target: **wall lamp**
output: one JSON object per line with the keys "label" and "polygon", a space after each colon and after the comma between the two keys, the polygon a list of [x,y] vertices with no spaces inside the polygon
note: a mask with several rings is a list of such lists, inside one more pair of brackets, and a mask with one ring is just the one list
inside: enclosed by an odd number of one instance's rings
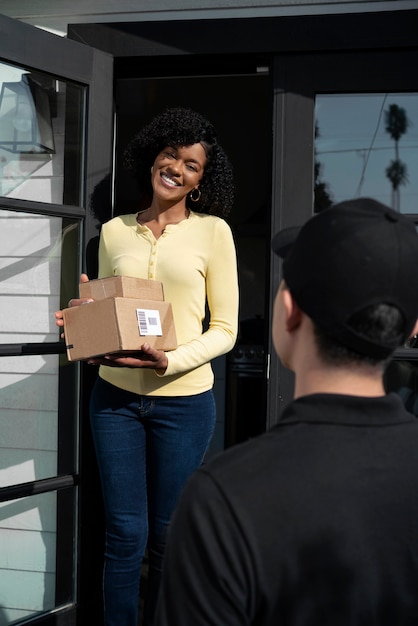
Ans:
{"label": "wall lamp", "polygon": [[24,74],[19,82],[3,82],[0,93],[0,147],[12,153],[37,154],[55,154],[55,148],[51,117],[50,92],[27,74]]}

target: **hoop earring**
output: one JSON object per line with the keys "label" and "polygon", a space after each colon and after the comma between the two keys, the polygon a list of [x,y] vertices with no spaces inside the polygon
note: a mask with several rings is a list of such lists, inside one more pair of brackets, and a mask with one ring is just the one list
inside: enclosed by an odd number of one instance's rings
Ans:
{"label": "hoop earring", "polygon": [[[197,202],[200,200],[201,196],[201,192],[199,188],[194,188],[189,194],[191,201],[196,202]],[[197,197],[195,196],[195,192],[197,192]]]}

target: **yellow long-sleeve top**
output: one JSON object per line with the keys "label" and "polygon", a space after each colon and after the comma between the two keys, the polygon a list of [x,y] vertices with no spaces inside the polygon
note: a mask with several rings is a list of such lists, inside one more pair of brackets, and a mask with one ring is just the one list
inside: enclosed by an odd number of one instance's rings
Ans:
{"label": "yellow long-sleeve top", "polygon": [[[136,223],[136,214],[123,215],[114,218],[102,226],[99,250],[99,278],[117,275],[145,278],[162,282],[165,300],[172,303],[178,346],[174,351],[167,352],[168,366],[164,375],[158,375],[153,369],[100,367],[99,375],[107,381],[123,389],[143,395],[175,396],[194,395],[209,390],[213,385],[213,372],[209,361],[231,350],[236,340],[238,325],[238,285],[236,251],[231,230],[227,223],[219,217],[191,212],[189,217],[177,224],[167,225],[162,235],[157,240],[148,227]],[[203,332],[202,324],[205,317],[206,300],[210,313],[209,328]]]}

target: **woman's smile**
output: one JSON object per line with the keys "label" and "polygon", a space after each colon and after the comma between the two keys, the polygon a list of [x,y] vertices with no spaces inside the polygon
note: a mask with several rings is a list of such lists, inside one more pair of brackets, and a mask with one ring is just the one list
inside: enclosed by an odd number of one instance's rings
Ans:
{"label": "woman's smile", "polygon": [[170,175],[165,172],[161,172],[160,176],[163,181],[164,182],[171,187],[176,187],[181,186],[181,183],[173,179]]}
{"label": "woman's smile", "polygon": [[155,195],[159,189],[162,194],[164,189],[169,190],[180,190],[181,196],[186,197],[192,190],[197,188],[203,175],[205,166],[207,161],[207,157],[204,148],[199,142],[190,146],[167,146],[156,157],[153,168],[153,175],[152,180]]}

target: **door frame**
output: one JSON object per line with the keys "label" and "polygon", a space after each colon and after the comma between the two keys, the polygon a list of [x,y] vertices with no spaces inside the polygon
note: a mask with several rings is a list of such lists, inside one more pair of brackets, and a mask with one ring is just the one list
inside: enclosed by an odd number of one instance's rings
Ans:
{"label": "door frame", "polygon": [[[55,78],[70,81],[87,88],[86,117],[83,128],[84,142],[81,171],[80,190],[80,202],[76,205],[58,205],[0,197],[0,208],[12,211],[73,218],[81,223],[79,250],[83,249],[96,230],[95,220],[88,210],[88,202],[94,188],[107,173],[113,170],[113,57],[88,45],[81,44],[0,15],[0,58],[2,62],[49,74]],[[7,501],[55,490],[59,500],[64,502],[57,510],[59,526],[66,528],[66,544],[57,556],[67,577],[72,575],[75,581],[75,599],[50,612],[46,612],[32,619],[30,623],[59,626],[73,626],[78,623],[88,622],[87,611],[99,614],[101,607],[101,593],[100,574],[96,594],[91,574],[98,565],[85,556],[96,541],[100,524],[99,514],[89,494],[101,489],[97,483],[93,487],[90,469],[94,452],[85,433],[88,416],[82,393],[86,386],[83,367],[78,368],[74,366],[73,375],[80,390],[80,404],[76,407],[78,424],[76,438],[61,437],[60,444],[63,456],[78,459],[78,470],[72,474],[59,475],[46,479],[0,489],[0,500]],[[35,344],[14,344],[0,347],[0,356],[24,356],[28,354],[61,354],[66,350],[62,341],[57,343]],[[72,566],[73,546],[76,550],[75,570],[69,571]],[[85,523],[90,514],[95,521],[94,528]],[[85,259],[79,259],[80,270],[85,268]],[[67,493],[73,493],[73,497],[60,497]],[[71,524],[74,518],[76,527]]]}
{"label": "door frame", "polygon": [[[331,54],[323,52],[304,54],[279,55],[275,58],[274,81],[275,87],[274,110],[274,144],[273,169],[276,174],[273,178],[272,210],[272,233],[286,226],[301,225],[313,215],[315,113],[315,98],[317,94],[326,93],[338,94],[418,91],[418,85],[411,69],[418,63],[418,46],[415,41],[414,48],[378,50],[335,51]],[[271,426],[277,421],[283,409],[293,398],[294,375],[283,366],[275,355],[270,335],[269,344],[270,362],[270,388],[267,412]],[[271,254],[270,277],[270,302],[273,303],[282,276],[280,259]],[[399,348],[394,355],[395,359],[418,360],[418,350]],[[409,216],[418,225],[418,206],[417,213]]]}
{"label": "door frame", "polygon": [[[271,233],[286,225],[305,222],[313,212],[314,134],[314,116],[315,94],[323,90],[339,91],[396,90],[412,88],[414,81],[411,68],[415,67],[417,53],[416,24],[418,16],[418,7],[368,12],[360,7],[354,12],[319,15],[282,16],[266,18],[258,17],[256,8],[253,17],[245,19],[206,19],[204,32],[200,20],[179,20],[174,23],[168,21],[104,24],[70,24],[67,35],[73,39],[87,42],[115,55],[115,76],[135,73],[139,77],[170,75],[179,67],[188,67],[198,75],[202,68],[221,60],[226,68],[247,64],[251,66],[269,64],[273,69],[273,112]],[[293,396],[293,375],[278,362],[268,331],[268,355],[267,426],[271,426],[279,420],[282,410]],[[270,254],[270,288],[266,310],[271,312],[281,273],[280,261]],[[409,60],[400,68],[401,59]],[[266,319],[266,326],[269,332],[270,320]]]}

